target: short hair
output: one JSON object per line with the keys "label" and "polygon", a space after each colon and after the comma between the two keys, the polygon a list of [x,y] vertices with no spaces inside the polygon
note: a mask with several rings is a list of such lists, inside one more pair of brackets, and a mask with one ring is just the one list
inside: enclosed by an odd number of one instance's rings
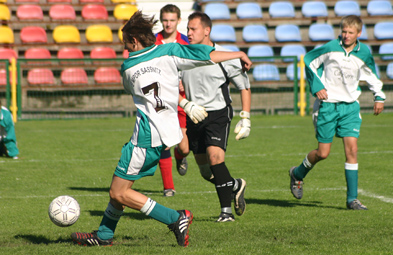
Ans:
{"label": "short hair", "polygon": [[209,16],[205,13],[198,11],[195,12],[189,15],[188,20],[189,21],[190,21],[194,19],[199,18],[203,26],[206,27],[212,28],[212,22]]}
{"label": "short hair", "polygon": [[350,26],[354,26],[360,33],[362,30],[363,23],[359,16],[353,15],[349,15],[344,17],[343,17],[340,23],[340,29],[342,29],[345,27]]}
{"label": "short hair", "polygon": [[175,5],[171,4],[168,4],[166,5],[160,9],[160,21],[162,21],[162,20],[163,13],[176,13],[179,20],[181,17],[181,12],[179,8]]}
{"label": "short hair", "polygon": [[132,42],[132,38],[136,38],[140,42],[143,47],[147,47],[152,45],[156,43],[156,38],[153,32],[153,28],[158,21],[154,19],[154,16],[150,17],[145,15],[140,11],[136,11],[133,15],[125,25],[122,29],[123,35],[128,42]]}

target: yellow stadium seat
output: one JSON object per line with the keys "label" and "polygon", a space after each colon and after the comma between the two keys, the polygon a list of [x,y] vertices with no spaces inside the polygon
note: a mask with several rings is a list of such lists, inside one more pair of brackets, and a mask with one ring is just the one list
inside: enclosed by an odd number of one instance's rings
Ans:
{"label": "yellow stadium seat", "polygon": [[109,26],[105,25],[91,25],[87,27],[86,32],[86,37],[87,41],[91,43],[98,42],[113,42],[113,38],[112,31]]}
{"label": "yellow stadium seat", "polygon": [[114,17],[118,20],[129,20],[130,18],[138,9],[135,5],[127,4],[117,4],[114,9]]}
{"label": "yellow stadium seat", "polygon": [[60,25],[56,27],[55,28],[53,32],[53,38],[56,43],[80,43],[80,35],[79,31],[75,26],[71,25]]}
{"label": "yellow stadium seat", "polygon": [[136,6],[136,0],[111,0],[111,2],[116,4],[117,3],[126,3],[135,4]]}
{"label": "yellow stadium seat", "polygon": [[118,37],[121,43],[122,41],[123,43],[123,35],[122,28],[125,26],[123,25],[119,28],[118,33]]}
{"label": "yellow stadium seat", "polygon": [[0,26],[0,43],[14,43],[14,34],[12,29],[7,26]]}
{"label": "yellow stadium seat", "polygon": [[7,5],[1,4],[0,5],[0,20],[8,20],[6,21],[10,20],[11,14],[9,9]]}
{"label": "yellow stadium seat", "polygon": [[6,3],[8,1],[6,0],[0,0],[0,3]]}

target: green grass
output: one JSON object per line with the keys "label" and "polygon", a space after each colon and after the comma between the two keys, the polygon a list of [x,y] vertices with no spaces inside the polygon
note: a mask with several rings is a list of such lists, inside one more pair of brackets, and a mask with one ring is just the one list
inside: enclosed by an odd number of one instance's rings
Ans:
{"label": "green grass", "polygon": [[[393,114],[384,114],[380,116],[364,115],[359,146],[359,176],[360,200],[369,207],[369,211],[350,211],[345,209],[345,187],[343,146],[340,139],[335,138],[329,158],[316,166],[305,179],[304,196],[302,200],[295,200],[290,193],[288,171],[291,166],[300,164],[306,154],[317,146],[310,117],[284,116],[252,116],[252,131],[250,137],[241,141],[236,141],[232,131],[227,152],[226,163],[234,178],[243,177],[247,182],[246,196],[247,206],[246,213],[234,222],[219,224],[214,222],[220,211],[218,200],[214,187],[200,176],[193,157],[189,157],[189,171],[183,178],[174,170],[173,175],[177,192],[175,197],[167,198],[162,197],[162,183],[159,171],[152,177],[145,178],[135,183],[134,188],[162,204],[175,209],[189,209],[196,215],[190,231],[190,245],[186,248],[177,246],[173,234],[162,224],[145,216],[141,213],[127,208],[117,228],[114,247],[80,247],[72,244],[70,233],[77,231],[90,231],[98,228],[103,212],[107,206],[109,185],[123,145],[130,138],[135,119],[107,119],[44,121],[21,121],[16,124],[18,143],[21,152],[19,160],[0,158],[0,254],[329,254],[391,254],[393,247],[392,237],[393,229],[392,211],[393,201],[393,186],[392,177],[393,153],[392,142]],[[52,199],[60,195],[71,195],[77,199],[81,207],[81,216],[73,226],[66,228],[57,227],[48,218],[47,209]],[[237,124],[235,118],[232,128]]]}

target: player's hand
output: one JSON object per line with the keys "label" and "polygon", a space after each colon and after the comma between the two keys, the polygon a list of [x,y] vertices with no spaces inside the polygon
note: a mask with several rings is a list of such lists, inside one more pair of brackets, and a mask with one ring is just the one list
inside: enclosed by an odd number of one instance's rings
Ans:
{"label": "player's hand", "polygon": [[245,111],[241,111],[240,113],[240,117],[242,118],[237,124],[234,131],[237,134],[236,139],[237,140],[243,139],[249,136],[250,132],[251,125],[250,118],[250,113]]}
{"label": "player's hand", "polygon": [[326,89],[323,89],[321,90],[317,92],[316,91],[316,95],[319,100],[323,100],[328,99],[328,95]]}
{"label": "player's hand", "polygon": [[374,105],[374,115],[378,115],[383,111],[384,107],[384,103],[380,102],[375,102]]}
{"label": "player's hand", "polygon": [[246,54],[245,54],[240,58],[243,72],[249,71],[250,70],[252,65],[252,61],[250,60]]}
{"label": "player's hand", "polygon": [[191,120],[196,124],[199,122],[203,121],[208,115],[204,107],[202,107],[191,101],[186,100],[188,99],[183,99],[179,104],[184,110]]}

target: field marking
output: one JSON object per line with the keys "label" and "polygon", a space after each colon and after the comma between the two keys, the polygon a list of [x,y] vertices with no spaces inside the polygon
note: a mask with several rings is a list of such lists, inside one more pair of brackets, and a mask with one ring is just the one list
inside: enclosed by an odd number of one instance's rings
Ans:
{"label": "field marking", "polygon": [[365,196],[378,199],[384,202],[389,203],[393,203],[393,198],[386,197],[381,195],[379,195],[366,191],[365,191],[361,189],[359,189],[358,192],[364,196]]}

